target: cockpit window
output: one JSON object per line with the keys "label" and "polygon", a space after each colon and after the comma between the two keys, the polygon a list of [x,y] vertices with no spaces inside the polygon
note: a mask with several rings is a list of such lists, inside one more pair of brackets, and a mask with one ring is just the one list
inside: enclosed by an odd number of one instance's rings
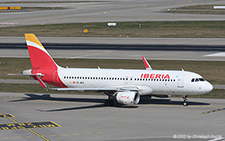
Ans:
{"label": "cockpit window", "polygon": [[199,78],[200,81],[206,81],[202,78]]}
{"label": "cockpit window", "polygon": [[191,82],[194,82],[205,81],[203,78],[193,78],[192,77]]}

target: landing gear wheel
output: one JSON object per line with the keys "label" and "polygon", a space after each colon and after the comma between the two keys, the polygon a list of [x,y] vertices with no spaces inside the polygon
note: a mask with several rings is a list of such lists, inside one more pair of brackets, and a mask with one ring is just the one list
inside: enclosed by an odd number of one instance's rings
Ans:
{"label": "landing gear wheel", "polygon": [[184,101],[183,102],[183,106],[188,106],[188,102],[187,95],[183,97]]}
{"label": "landing gear wheel", "polygon": [[183,106],[188,106],[188,103],[185,101],[184,100]]}
{"label": "landing gear wheel", "polygon": [[111,107],[112,106],[114,105],[114,101],[112,100],[109,101]]}
{"label": "landing gear wheel", "polygon": [[105,106],[113,106],[114,105],[114,101],[112,100],[106,100],[105,102]]}

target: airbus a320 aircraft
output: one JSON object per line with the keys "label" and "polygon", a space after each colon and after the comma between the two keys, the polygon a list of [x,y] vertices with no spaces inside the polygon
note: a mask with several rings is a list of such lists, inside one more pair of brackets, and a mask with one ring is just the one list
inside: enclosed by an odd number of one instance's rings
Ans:
{"label": "airbus a320 aircraft", "polygon": [[[26,41],[29,53],[32,66],[32,69],[23,71],[23,75],[31,76],[40,82],[41,87],[50,89],[67,91],[94,91],[101,92],[108,95],[108,100],[104,101],[106,106],[111,106],[114,104],[114,100],[121,104],[138,104],[140,100],[140,96],[146,95],[155,96],[161,97],[167,95],[183,95],[184,100],[183,105],[186,106],[188,105],[187,100],[187,95],[205,94],[213,90],[213,88],[211,84],[205,80],[200,75],[195,73],[182,70],[180,71],[153,70],[147,61],[144,57],[142,57],[146,68],[145,70],[125,69],[103,69],[99,68],[95,69],[79,68],[63,68],[57,65],[49,54],[34,34],[25,34]],[[45,83],[56,86],[59,88],[48,88]]]}

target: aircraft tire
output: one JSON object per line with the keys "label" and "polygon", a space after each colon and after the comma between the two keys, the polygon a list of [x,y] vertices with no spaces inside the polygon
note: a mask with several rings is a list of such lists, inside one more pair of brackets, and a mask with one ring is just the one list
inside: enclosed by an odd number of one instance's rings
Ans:
{"label": "aircraft tire", "polygon": [[113,106],[114,105],[114,101],[112,100],[106,100],[105,102],[105,106]]}

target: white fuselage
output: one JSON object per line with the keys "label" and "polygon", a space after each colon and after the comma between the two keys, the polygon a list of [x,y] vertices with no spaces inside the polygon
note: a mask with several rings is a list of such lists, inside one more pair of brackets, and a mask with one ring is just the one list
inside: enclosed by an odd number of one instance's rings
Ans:
{"label": "white fuselage", "polygon": [[157,94],[180,95],[189,95],[204,94],[210,92],[213,88],[211,84],[203,79],[200,75],[192,72],[184,71],[177,71],[155,70],[144,70],[112,69],[95,69],[73,68],[58,68],[58,74],[63,83],[69,88],[96,88],[115,87],[122,88],[126,87],[137,88],[140,90],[139,93],[141,95]]}

